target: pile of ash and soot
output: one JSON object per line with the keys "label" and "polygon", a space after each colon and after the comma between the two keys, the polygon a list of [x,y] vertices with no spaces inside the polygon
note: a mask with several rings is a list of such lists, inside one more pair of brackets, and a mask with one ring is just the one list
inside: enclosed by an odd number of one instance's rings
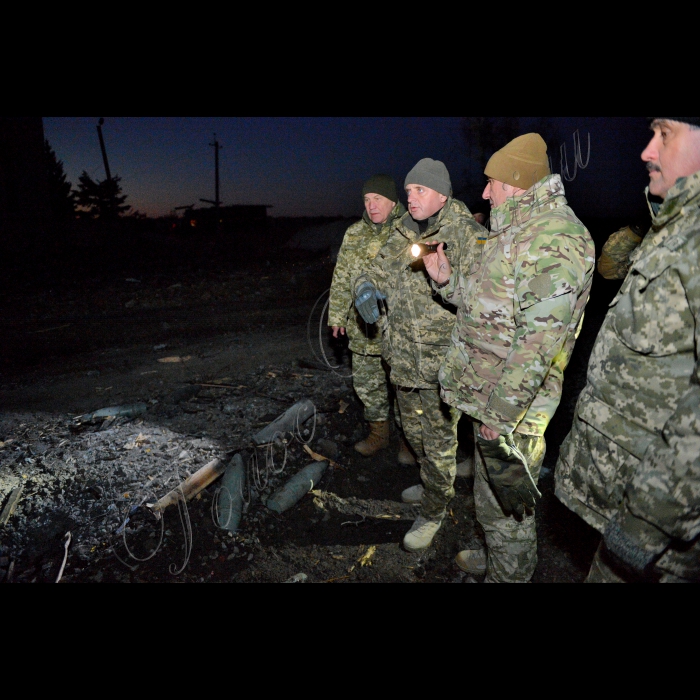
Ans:
{"label": "pile of ash and soot", "polygon": [[[211,425],[219,412],[225,435],[216,436],[217,429],[190,436],[163,424],[175,406],[141,403],[110,407],[71,419],[19,414],[2,420],[4,439],[0,446],[0,487],[8,496],[2,526],[4,577],[19,582],[158,581],[172,579],[199,581],[373,580],[371,565],[378,546],[395,549],[406,570],[393,573],[410,581],[416,557],[400,551],[397,544],[415,517],[415,507],[390,498],[373,498],[367,491],[401,492],[418,473],[395,480],[389,473],[373,474],[377,465],[368,459],[360,470],[347,459],[347,450],[363,433],[349,385],[324,371],[271,369],[266,366],[245,377],[246,386],[211,385],[191,396],[183,410],[206,412]],[[299,399],[268,423],[282,401],[258,395],[285,381],[297,384],[301,378],[310,397]],[[15,564],[8,572],[8,558]]]}
{"label": "pile of ash and soot", "polygon": [[[214,259],[191,266],[152,269],[154,257],[134,270],[129,264],[95,273],[43,275],[8,286],[0,298],[5,319],[4,356],[0,363],[0,583],[214,582],[402,583],[479,582],[454,566],[458,550],[483,544],[483,534],[475,520],[469,460],[473,446],[469,420],[460,419],[456,494],[433,544],[423,554],[405,552],[401,543],[417,514],[417,506],[401,502],[401,491],[419,482],[419,468],[398,463],[399,437],[392,420],[391,446],[365,459],[352,446],[368,434],[362,406],[353,389],[350,353],[342,341],[333,340],[326,325],[328,292],[335,262],[327,255],[284,256],[251,269],[231,269]],[[538,510],[539,562],[533,582],[582,582],[598,537],[554,499],[552,470],[560,441],[568,431],[576,393],[585,378],[585,352],[570,371],[572,392],[561,402],[558,424],[550,426],[547,456],[539,485],[544,497]]]}

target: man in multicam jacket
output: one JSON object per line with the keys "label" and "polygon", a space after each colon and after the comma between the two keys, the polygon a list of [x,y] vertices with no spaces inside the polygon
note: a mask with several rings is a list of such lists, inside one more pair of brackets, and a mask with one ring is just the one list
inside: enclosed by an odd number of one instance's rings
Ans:
{"label": "man in multicam jacket", "polygon": [[[435,239],[447,244],[453,258],[468,267],[480,252],[479,239],[483,242],[487,231],[476,222],[466,205],[453,197],[449,173],[441,161],[425,158],[418,162],[405,178],[409,212],[393,224],[392,232],[370,267],[354,281],[356,305],[368,324],[378,320],[383,340],[383,355],[391,369],[391,382],[395,385],[404,432],[419,460],[422,485],[403,491],[402,500],[420,503],[420,513],[402,543],[408,551],[418,551],[428,548],[441,525],[455,490],[458,412],[443,403],[439,395],[438,370],[449,344],[456,313],[432,289],[421,258],[412,253],[412,245]],[[385,299],[386,313],[380,314],[376,298]]]}
{"label": "man in multicam jacket", "polygon": [[[327,325],[332,327],[333,338],[347,334],[352,360],[353,386],[364,407],[364,417],[370,427],[369,435],[353,447],[364,456],[370,456],[389,446],[390,432],[389,420],[391,400],[388,372],[381,358],[381,338],[375,326],[365,324],[353,304],[353,280],[366,268],[386,242],[392,223],[407,211],[399,199],[395,181],[389,175],[376,174],[363,183],[362,192],[365,210],[362,219],[347,229],[340,248],[331,283]],[[415,459],[403,437],[397,408],[395,415],[399,436],[398,462],[409,465],[415,464]]]}
{"label": "man in multicam jacket", "polygon": [[438,374],[443,400],[473,418],[476,449],[474,490],[476,517],[484,532],[487,549],[464,550],[457,555],[456,564],[469,573],[486,575],[485,582],[529,582],[538,561],[534,506],[540,494],[536,486],[545,452],[544,433],[560,401],[564,372],[582,323],[584,308],[589,297],[595,262],[595,249],[590,234],[567,204],[560,176],[550,174],[545,141],[536,133],[519,136],[492,156],[485,169],[488,182],[482,196],[492,204],[490,232],[481,257],[471,268],[462,266],[441,248],[425,258],[426,268],[442,298],[458,307],[451,345]]}
{"label": "man in multicam jacket", "polygon": [[555,471],[555,493],[562,502],[604,535],[587,576],[586,582],[700,581],[700,275],[700,117],[655,118],[650,124],[654,134],[641,156],[649,172],[650,182],[646,192],[653,224],[632,256],[631,267],[603,323],[589,359],[587,382],[578,399],[571,431],[562,443]]}

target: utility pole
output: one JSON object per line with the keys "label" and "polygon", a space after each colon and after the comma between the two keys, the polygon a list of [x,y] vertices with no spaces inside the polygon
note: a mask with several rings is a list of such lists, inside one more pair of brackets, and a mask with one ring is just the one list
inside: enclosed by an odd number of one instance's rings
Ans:
{"label": "utility pole", "polygon": [[215,201],[200,198],[200,201],[212,204],[214,205],[214,212],[215,218],[214,225],[214,229],[217,234],[221,232],[220,210],[219,183],[219,150],[222,148],[219,144],[214,132],[214,142],[209,144],[209,145],[214,147],[215,151]]}
{"label": "utility pole", "polygon": [[[97,128],[101,150],[107,179],[109,181],[111,181],[111,177],[108,162],[102,131],[102,126],[104,122],[104,118],[101,117],[98,122]],[[218,194],[217,197],[218,200]]]}
{"label": "utility pole", "polygon": [[215,153],[215,199],[217,209],[220,205],[219,188],[219,151],[221,147],[216,139],[216,135],[214,132],[214,142],[209,144],[210,146],[214,147]]}

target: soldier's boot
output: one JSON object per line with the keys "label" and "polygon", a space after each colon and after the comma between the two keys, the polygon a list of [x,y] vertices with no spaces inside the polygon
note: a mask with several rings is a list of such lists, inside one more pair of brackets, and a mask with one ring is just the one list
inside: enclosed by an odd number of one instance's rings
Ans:
{"label": "soldier's boot", "polygon": [[413,453],[404,436],[401,434],[399,437],[399,442],[398,463],[409,466],[416,466],[417,461]]}
{"label": "soldier's boot", "polygon": [[484,575],[486,571],[487,558],[485,549],[480,549],[476,550],[464,550],[459,552],[455,559],[455,563],[461,570],[471,574],[480,575]]}
{"label": "soldier's boot", "polygon": [[409,530],[404,537],[403,541],[403,545],[406,550],[411,552],[415,552],[423,550],[430,546],[436,533],[439,529],[442,523],[442,518],[438,519],[427,519],[422,516],[418,516]]}
{"label": "soldier's boot", "polygon": [[374,455],[376,452],[389,446],[389,420],[384,421],[370,422],[370,433],[365,439],[359,442],[354,445],[355,450],[366,457]]}

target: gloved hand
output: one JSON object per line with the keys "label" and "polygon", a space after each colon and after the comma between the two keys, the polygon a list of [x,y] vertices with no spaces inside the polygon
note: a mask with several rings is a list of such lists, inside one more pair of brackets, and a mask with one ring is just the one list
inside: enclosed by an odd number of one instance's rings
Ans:
{"label": "gloved hand", "polygon": [[608,523],[603,535],[603,540],[608,553],[623,570],[629,572],[632,576],[643,577],[649,576],[652,572],[654,563],[668,546],[671,538],[653,525],[641,518],[634,516],[624,503]]}
{"label": "gloved hand", "polygon": [[377,300],[387,298],[381,294],[371,282],[365,281],[360,284],[356,294],[355,305],[358,311],[365,322],[369,324],[374,323],[378,320],[380,314]]}
{"label": "gloved hand", "polygon": [[526,507],[533,509],[537,500],[541,495],[528,469],[525,458],[515,445],[513,435],[507,434],[490,441],[477,434],[477,443],[483,457],[490,482],[505,512],[513,512],[523,516]]}

